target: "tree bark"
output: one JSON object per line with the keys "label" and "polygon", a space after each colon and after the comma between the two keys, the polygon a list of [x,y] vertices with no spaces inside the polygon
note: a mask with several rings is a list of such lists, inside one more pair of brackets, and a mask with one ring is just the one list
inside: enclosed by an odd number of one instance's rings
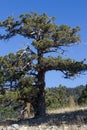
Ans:
{"label": "tree bark", "polygon": [[35,99],[33,107],[34,108],[34,112],[35,118],[45,116],[46,114],[45,100],[45,72],[42,70],[41,69],[38,73],[38,80],[37,87],[39,91],[38,90],[37,97]]}
{"label": "tree bark", "polygon": [[45,116],[46,114],[45,99],[45,72],[42,68],[42,66],[41,61],[42,63],[41,59],[43,58],[43,54],[39,49],[38,52],[38,64],[39,66],[37,70],[38,74],[37,77],[37,81],[36,86],[38,90],[37,94],[37,98],[36,96],[33,107],[34,109],[35,118]]}

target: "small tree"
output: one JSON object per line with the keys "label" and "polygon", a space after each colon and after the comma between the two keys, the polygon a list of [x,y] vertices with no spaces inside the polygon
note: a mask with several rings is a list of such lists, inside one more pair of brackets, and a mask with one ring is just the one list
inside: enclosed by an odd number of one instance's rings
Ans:
{"label": "small tree", "polygon": [[87,105],[87,86],[86,84],[86,88],[83,90],[81,95],[78,100],[78,104],[81,105]]}
{"label": "small tree", "polygon": [[60,107],[63,108],[61,107],[66,107],[68,104],[67,95],[66,88],[63,86],[59,85],[59,87],[53,88],[47,88],[46,91],[46,105],[48,109],[52,109],[52,108],[56,109]]}
{"label": "small tree", "polygon": [[[20,15],[17,19],[15,19],[12,17],[8,17],[5,21],[1,21],[0,23],[0,27],[6,28],[5,29],[6,33],[4,34],[0,34],[0,39],[9,39],[17,34],[29,39],[32,39],[28,46],[27,46],[26,50],[21,53],[20,51],[20,56],[23,56],[23,62],[27,63],[26,64],[22,69],[22,71],[26,70],[26,73],[27,71],[29,75],[35,78],[34,84],[33,85],[39,90],[35,99],[35,103],[33,105],[35,116],[36,117],[44,116],[45,114],[45,73],[48,71],[53,70],[57,70],[63,72],[66,78],[73,76],[74,76],[82,71],[83,71],[87,70],[87,65],[82,63],[84,62],[83,61],[79,62],[74,60],[68,59],[63,59],[59,56],[60,52],[61,54],[65,54],[64,53],[63,47],[68,46],[68,47],[72,45],[77,44],[80,40],[80,38],[78,34],[76,33],[81,29],[78,27],[72,28],[69,26],[65,25],[57,26],[54,22],[54,17],[49,17],[45,14],[39,15],[36,13],[33,13],[29,14],[24,14]],[[56,56],[48,57],[48,53],[50,56],[52,52],[53,55],[53,53],[57,55]],[[27,55],[27,58],[24,56]]]}

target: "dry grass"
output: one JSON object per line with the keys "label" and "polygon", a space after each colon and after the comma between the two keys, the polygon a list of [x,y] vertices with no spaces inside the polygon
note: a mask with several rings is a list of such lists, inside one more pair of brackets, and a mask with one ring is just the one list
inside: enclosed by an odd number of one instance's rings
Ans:
{"label": "dry grass", "polygon": [[53,114],[58,113],[56,114],[61,113],[72,112],[80,110],[84,110],[82,111],[87,110],[87,107],[84,107],[76,106],[74,107],[70,107],[62,108],[51,110],[47,110],[47,113],[51,114],[55,113]]}
{"label": "dry grass", "polygon": [[34,118],[22,120],[15,120],[17,121],[11,120],[2,122],[1,125],[6,125],[4,124],[8,125],[6,124],[10,125],[14,123],[21,125],[25,125],[29,127],[28,128],[27,130],[87,130],[87,107],[74,107],[72,108],[65,108],[54,110],[47,111],[47,115],[44,117],[37,119]]}

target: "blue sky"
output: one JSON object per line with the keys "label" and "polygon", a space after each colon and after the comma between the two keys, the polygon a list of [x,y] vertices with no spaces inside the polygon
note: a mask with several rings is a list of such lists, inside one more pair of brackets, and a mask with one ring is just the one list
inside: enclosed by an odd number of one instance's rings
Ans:
{"label": "blue sky", "polygon": [[[40,14],[44,13],[44,12],[49,16],[55,16],[56,18],[55,22],[57,25],[66,24],[72,27],[79,26],[80,26],[81,30],[80,33],[81,37],[81,41],[82,40],[80,45],[71,47],[69,48],[64,48],[67,50],[66,53],[66,58],[70,57],[71,58],[78,60],[83,60],[81,59],[87,58],[87,0],[20,0],[0,0],[0,21],[3,20],[5,20],[8,16],[12,16],[16,18],[21,14],[25,13],[36,12]],[[59,85],[60,84],[64,85],[68,87],[74,87],[83,84],[83,85],[87,84],[87,75],[81,75],[76,78],[77,79],[71,80],[67,80],[63,78],[63,74],[58,71],[59,72],[53,71],[46,73],[46,86],[49,87],[54,87]],[[8,41],[0,41],[0,55],[5,55],[11,52],[15,52],[20,49],[23,48],[24,48],[24,43],[30,42],[28,40],[23,38],[24,37],[14,37]]]}

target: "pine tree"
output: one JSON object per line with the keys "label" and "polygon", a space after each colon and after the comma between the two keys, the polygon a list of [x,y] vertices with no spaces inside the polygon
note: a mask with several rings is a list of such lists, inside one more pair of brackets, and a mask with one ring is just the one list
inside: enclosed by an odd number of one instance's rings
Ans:
{"label": "pine tree", "polygon": [[[19,73],[24,72],[29,73],[27,74],[35,78],[33,85],[35,87],[39,90],[35,99],[35,102],[32,104],[34,109],[35,115],[35,117],[40,117],[45,115],[46,114],[45,107],[45,74],[47,71],[54,70],[60,71],[64,73],[66,79],[67,78],[74,76],[82,71],[83,71],[87,70],[87,65],[82,62],[84,61],[79,62],[74,60],[68,59],[64,59],[59,56],[61,53],[61,55],[64,54],[64,50],[63,47],[69,46],[77,44],[80,40],[80,35],[79,37],[78,32],[80,29],[79,27],[71,28],[70,26],[66,25],[61,25],[59,26],[54,23],[54,17],[49,17],[45,14],[38,15],[37,13],[33,13],[29,14],[24,14],[20,15],[17,19],[15,19],[12,17],[8,17],[5,21],[1,21],[0,23],[0,27],[2,27],[5,29],[6,33],[4,34],[0,34],[0,39],[9,39],[17,34],[29,39],[31,39],[31,43],[28,44],[25,51],[20,52],[20,57],[23,57],[23,61],[25,64],[22,69]],[[51,55],[51,52],[53,54],[53,53],[57,55],[55,56],[51,56],[49,58],[48,54]]]}

